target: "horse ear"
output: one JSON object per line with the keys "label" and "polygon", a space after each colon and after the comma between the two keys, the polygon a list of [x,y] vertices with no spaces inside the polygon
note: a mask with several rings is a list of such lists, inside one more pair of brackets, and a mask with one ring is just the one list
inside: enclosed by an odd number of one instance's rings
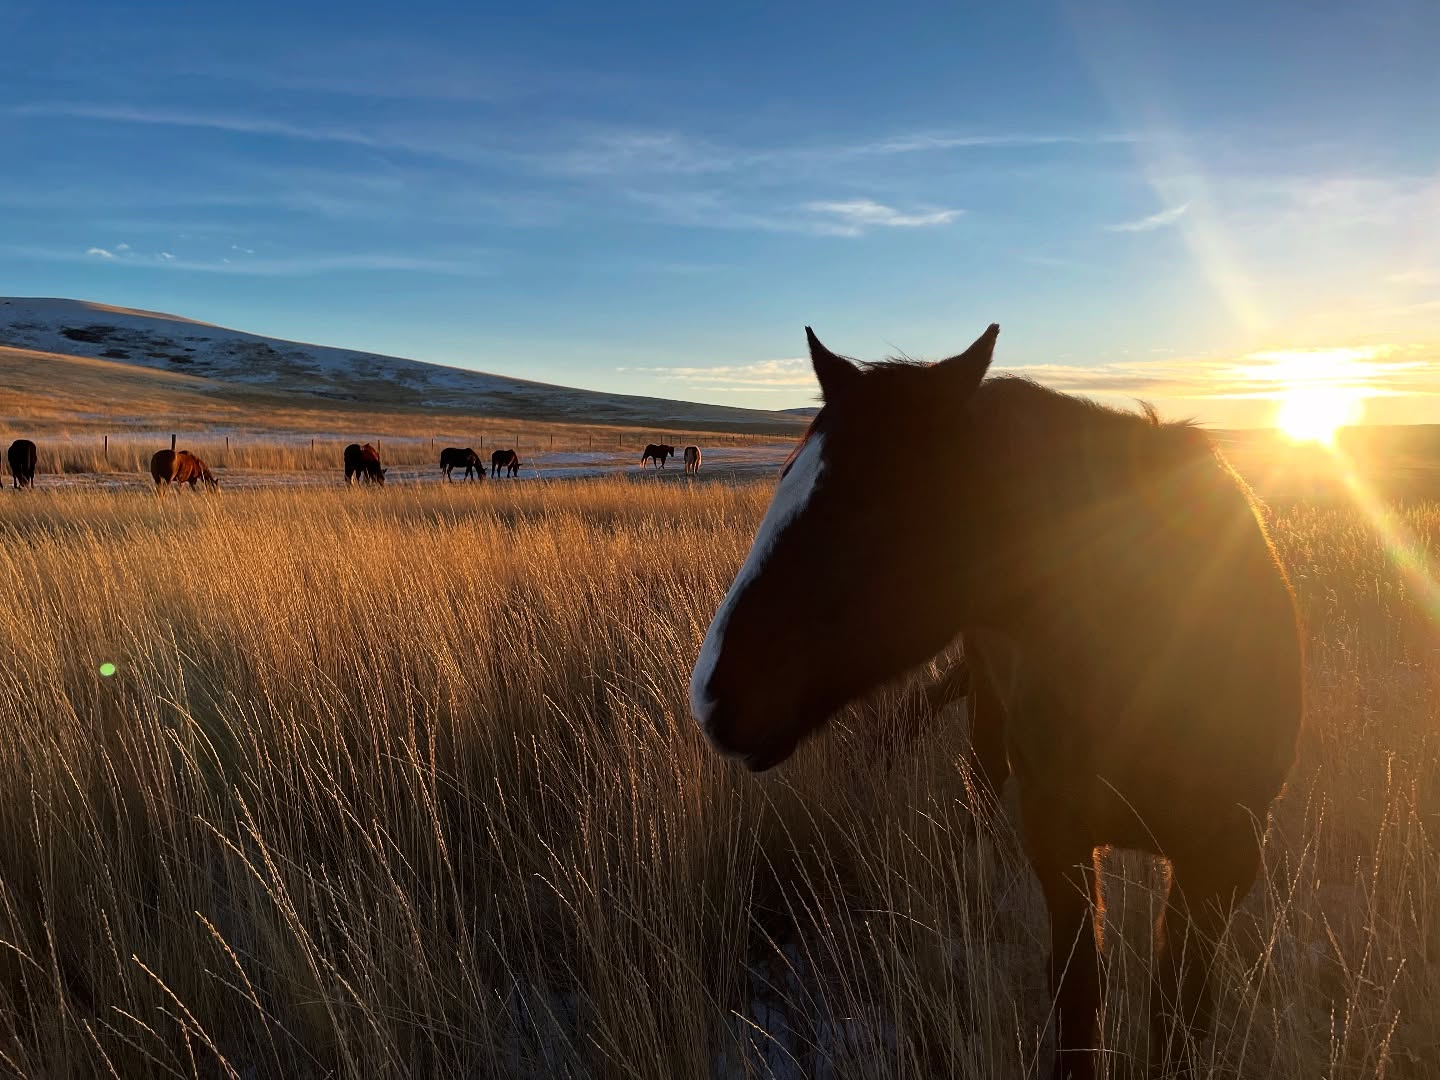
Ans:
{"label": "horse ear", "polygon": [[813,368],[825,400],[829,400],[841,393],[858,379],[859,371],[852,362],[831,352],[818,339],[808,325],[805,329]]}
{"label": "horse ear", "polygon": [[992,323],[969,348],[962,353],[937,363],[936,368],[944,373],[953,393],[968,397],[979,385],[992,362],[994,349],[1000,328],[998,324]]}

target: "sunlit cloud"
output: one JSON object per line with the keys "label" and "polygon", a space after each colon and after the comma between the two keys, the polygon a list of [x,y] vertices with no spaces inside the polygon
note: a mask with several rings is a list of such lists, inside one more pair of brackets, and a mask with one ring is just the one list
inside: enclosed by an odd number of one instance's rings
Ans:
{"label": "sunlit cloud", "polygon": [[87,250],[85,254],[91,257],[97,257],[108,260],[117,258],[113,251],[98,247],[92,247]]}
{"label": "sunlit cloud", "polygon": [[1190,209],[1190,203],[1186,202],[1135,221],[1105,226],[1108,232],[1145,232],[1163,228],[1177,223]]}
{"label": "sunlit cloud", "polygon": [[678,383],[701,390],[714,391],[794,394],[798,390],[810,389],[816,386],[809,359],[789,358],[758,361],[742,365],[619,367],[617,372],[639,374],[665,383]]}
{"label": "sunlit cloud", "polygon": [[[1025,376],[1060,391],[1109,399],[1154,398],[1212,401],[1253,399],[1280,402],[1293,394],[1297,386],[1366,397],[1387,397],[1414,394],[1440,394],[1440,347],[1389,344],[1383,345],[1260,351],[1235,358],[1172,358],[1080,364],[1034,364],[996,372]],[[803,358],[785,358],[730,365],[626,367],[617,370],[704,389],[785,392],[815,388],[810,362]]]}

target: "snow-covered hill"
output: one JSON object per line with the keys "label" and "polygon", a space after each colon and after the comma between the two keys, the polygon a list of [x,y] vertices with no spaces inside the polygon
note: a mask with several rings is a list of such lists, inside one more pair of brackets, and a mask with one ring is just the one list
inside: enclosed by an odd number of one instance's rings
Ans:
{"label": "snow-covered hill", "polygon": [[461,410],[500,417],[592,423],[661,423],[784,432],[796,421],[780,413],[589,391],[365,352],[299,343],[242,332],[171,315],[66,299],[0,298],[0,346],[106,360],[203,378],[210,385],[241,385],[275,392],[387,408]]}

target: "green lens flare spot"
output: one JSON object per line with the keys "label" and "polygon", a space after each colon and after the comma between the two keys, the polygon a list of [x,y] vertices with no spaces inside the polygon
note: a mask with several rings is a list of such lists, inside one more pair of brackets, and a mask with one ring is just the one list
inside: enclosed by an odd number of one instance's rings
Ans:
{"label": "green lens flare spot", "polygon": [[99,672],[102,677],[108,678],[116,674],[117,666],[113,663],[107,661],[99,665]]}

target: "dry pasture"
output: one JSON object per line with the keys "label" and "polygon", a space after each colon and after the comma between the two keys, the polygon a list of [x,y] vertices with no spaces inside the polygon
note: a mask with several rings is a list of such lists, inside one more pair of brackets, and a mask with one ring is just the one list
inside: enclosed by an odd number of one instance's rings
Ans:
{"label": "dry pasture", "polygon": [[[1044,909],[1004,817],[971,814],[961,718],[925,725],[902,688],[846,715],[779,773],[756,779],[710,753],[686,716],[685,679],[709,617],[746,551],[769,486],[601,483],[233,493],[205,500],[57,490],[0,499],[0,724],[0,1066],[19,1077],[590,1076],[1045,1076]],[[1440,502],[1412,502],[1386,521],[1391,544],[1355,506],[1296,502],[1272,510],[1272,528],[1308,620],[1311,716],[1289,791],[1266,830],[1266,876],[1238,913],[1221,953],[1219,1032],[1204,1054],[1207,1077],[1407,1077],[1440,1076],[1440,754],[1436,592],[1424,582],[1440,551]],[[1113,1076],[1142,1075],[1151,867],[1141,858],[1110,858],[1108,1045]]]}

